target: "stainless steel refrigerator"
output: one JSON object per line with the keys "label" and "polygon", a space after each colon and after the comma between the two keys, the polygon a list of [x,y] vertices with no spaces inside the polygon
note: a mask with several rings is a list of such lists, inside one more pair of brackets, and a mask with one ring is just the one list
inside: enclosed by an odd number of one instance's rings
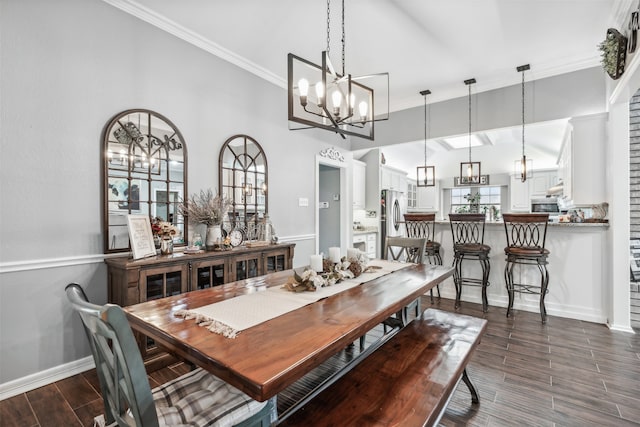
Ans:
{"label": "stainless steel refrigerator", "polygon": [[406,231],[404,225],[404,215],[407,211],[407,201],[406,196],[403,192],[392,190],[381,190],[381,214],[380,218],[381,222],[380,226],[381,240],[380,244],[381,250],[381,258],[385,258],[386,254],[384,253],[385,247],[385,241],[387,236],[406,236]]}

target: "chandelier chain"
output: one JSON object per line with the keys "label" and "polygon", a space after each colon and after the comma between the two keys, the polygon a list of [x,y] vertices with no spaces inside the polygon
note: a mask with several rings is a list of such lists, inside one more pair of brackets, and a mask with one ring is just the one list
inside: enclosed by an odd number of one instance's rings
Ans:
{"label": "chandelier chain", "polygon": [[342,74],[344,77],[345,73],[345,23],[344,0],[342,0]]}
{"label": "chandelier chain", "polygon": [[327,56],[329,56],[330,50],[330,0],[327,0],[327,46],[326,48]]}

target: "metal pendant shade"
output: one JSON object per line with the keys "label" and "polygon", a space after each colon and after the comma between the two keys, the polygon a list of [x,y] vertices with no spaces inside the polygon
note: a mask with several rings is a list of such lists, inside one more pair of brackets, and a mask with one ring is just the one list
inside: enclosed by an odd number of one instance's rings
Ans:
{"label": "metal pendant shade", "polygon": [[435,187],[435,166],[428,166],[427,161],[427,103],[426,99],[427,95],[431,94],[431,90],[424,90],[419,93],[424,96],[424,166],[417,166],[417,179],[416,183],[418,187]]}
{"label": "metal pendant shade", "polygon": [[320,66],[291,53],[288,54],[288,117],[290,130],[319,128],[336,132],[344,139],[349,135],[374,140],[374,121],[385,120],[389,118],[389,73],[383,73],[354,77],[345,72],[345,45],[344,0],[342,1],[342,69],[340,74],[330,61],[330,1],[327,1],[327,49],[322,52]]}
{"label": "metal pendant shade", "polygon": [[524,71],[531,69],[528,63],[517,67],[517,71],[522,73],[521,93],[522,95],[522,129],[521,133],[522,137],[522,157],[514,162],[514,172],[516,176],[520,176],[521,182],[526,182],[526,178],[531,178],[532,172],[532,160],[527,158],[525,152],[525,86]]}
{"label": "metal pendant shade", "polygon": [[468,87],[468,152],[468,162],[461,162],[460,167],[459,182],[461,185],[466,184],[480,184],[481,176],[481,162],[472,162],[471,151],[471,85],[476,83],[475,77],[474,78],[463,81]]}

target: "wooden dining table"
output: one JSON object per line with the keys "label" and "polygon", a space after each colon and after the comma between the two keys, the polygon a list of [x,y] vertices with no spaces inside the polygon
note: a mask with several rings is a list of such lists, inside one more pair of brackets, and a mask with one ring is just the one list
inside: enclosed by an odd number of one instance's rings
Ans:
{"label": "wooden dining table", "polygon": [[227,338],[174,314],[179,310],[197,308],[252,292],[259,292],[273,286],[282,286],[293,273],[293,269],[210,288],[145,302],[124,308],[132,329],[149,337],[166,350],[191,363],[200,366],[259,401],[268,400],[391,316],[453,274],[453,268],[419,264],[407,267],[363,283],[340,293],[307,305],[242,331],[236,338]]}

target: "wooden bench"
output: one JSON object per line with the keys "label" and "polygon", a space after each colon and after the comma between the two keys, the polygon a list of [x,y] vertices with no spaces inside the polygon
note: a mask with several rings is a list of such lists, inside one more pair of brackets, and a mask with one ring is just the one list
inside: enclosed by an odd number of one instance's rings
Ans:
{"label": "wooden bench", "polygon": [[466,373],[466,366],[486,327],[487,320],[428,308],[424,313],[341,378],[297,411],[281,422],[279,426],[400,426],[407,427],[436,425],[443,413],[461,378],[469,388],[473,403],[478,403],[478,396]]}

